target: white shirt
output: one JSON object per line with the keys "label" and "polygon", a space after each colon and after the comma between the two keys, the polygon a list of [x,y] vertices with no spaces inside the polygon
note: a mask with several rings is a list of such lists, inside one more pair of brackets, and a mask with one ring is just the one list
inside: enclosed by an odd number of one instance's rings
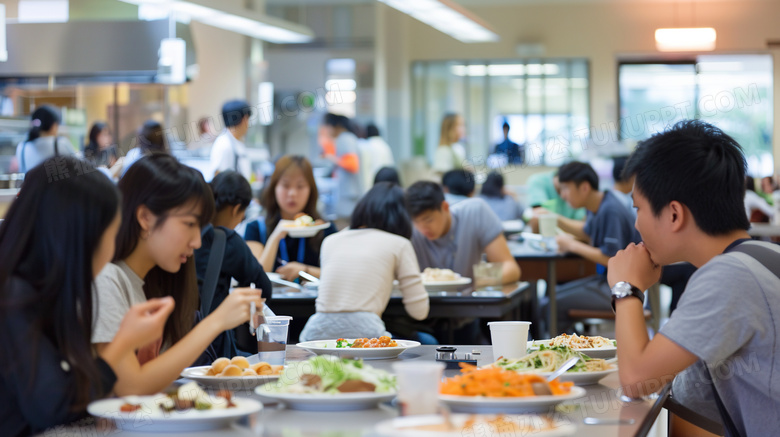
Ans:
{"label": "white shirt", "polygon": [[767,201],[756,193],[750,190],[746,190],[744,200],[746,212],[749,219],[753,210],[760,210],[764,214],[771,219],[774,215],[774,210],[771,205],[769,205]]}
{"label": "white shirt", "polygon": [[218,172],[229,170],[233,170],[237,171],[245,177],[249,182],[251,175],[251,165],[247,157],[246,147],[244,143],[235,138],[227,128],[215,140],[212,146],[210,157],[210,162],[211,174],[206,176],[212,177]]}
{"label": "white shirt", "polygon": [[440,173],[444,173],[451,170],[463,168],[463,162],[466,158],[465,148],[459,143],[455,143],[449,146],[443,145],[438,146],[434,156],[433,166],[433,170]]}

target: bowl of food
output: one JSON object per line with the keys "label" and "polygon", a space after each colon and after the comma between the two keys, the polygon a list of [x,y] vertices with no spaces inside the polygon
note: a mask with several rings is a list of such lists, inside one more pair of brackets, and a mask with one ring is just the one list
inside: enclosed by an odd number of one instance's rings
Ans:
{"label": "bowl of food", "polygon": [[281,220],[279,223],[287,232],[290,237],[297,238],[307,238],[315,236],[319,232],[329,227],[331,224],[320,219],[315,220],[310,216],[303,213],[300,213],[296,215],[294,220]]}

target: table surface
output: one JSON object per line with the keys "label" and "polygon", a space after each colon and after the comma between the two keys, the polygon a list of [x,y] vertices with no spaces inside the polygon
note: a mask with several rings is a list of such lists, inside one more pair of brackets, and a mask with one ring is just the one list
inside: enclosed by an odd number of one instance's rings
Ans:
{"label": "table surface", "polygon": [[[374,427],[377,422],[397,417],[398,411],[394,405],[384,404],[377,409],[352,412],[306,412],[290,410],[278,405],[266,404],[261,412],[239,422],[227,429],[180,434],[176,433],[165,433],[171,437],[253,436],[260,437],[313,436],[331,437],[342,436],[346,437],[375,436]],[[665,401],[667,390],[662,390],[663,395],[650,399],[628,403],[620,401],[617,392],[619,385],[617,374],[612,374],[596,385],[585,386],[586,393],[584,397],[558,407],[554,414],[576,426],[576,431],[573,435],[587,437],[646,435]],[[70,437],[81,436],[151,436],[151,433],[119,431],[107,422],[79,426],[60,427],[44,436]],[[397,360],[373,360],[366,363],[376,367],[390,371],[393,363],[400,361],[433,361],[435,354],[435,346],[422,346],[403,353]],[[458,346],[458,353],[480,351],[478,365],[484,365],[492,362],[492,351],[490,346]],[[632,424],[588,426],[583,423],[585,416],[608,420],[633,420]],[[288,346],[287,361],[302,360],[314,355],[307,351],[293,346]],[[236,392],[236,397],[248,397],[259,399],[252,391]],[[457,370],[445,370],[445,376],[455,375]]]}

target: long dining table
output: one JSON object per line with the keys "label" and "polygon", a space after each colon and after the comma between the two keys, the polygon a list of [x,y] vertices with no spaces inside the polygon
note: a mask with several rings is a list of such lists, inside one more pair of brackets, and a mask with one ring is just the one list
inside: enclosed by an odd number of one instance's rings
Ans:
{"label": "long dining table", "polygon": [[[394,401],[373,409],[358,411],[295,411],[274,403],[265,403],[261,411],[240,420],[228,428],[186,433],[164,433],[169,437],[331,437],[379,437],[376,427],[377,423],[398,417],[399,409]],[[658,394],[639,400],[621,400],[617,373],[613,373],[594,385],[584,386],[586,392],[583,397],[569,401],[545,411],[556,419],[574,426],[575,430],[570,434],[582,437],[616,437],[645,436],[654,424],[669,394],[669,387],[657,386]],[[158,435],[144,431],[142,422],[131,432],[116,429],[111,422],[100,419],[83,421],[78,424],[53,428],[39,436],[54,437],[101,437],[106,436],[129,437],[140,437]],[[369,365],[391,372],[393,363],[400,362],[431,361],[435,359],[435,346],[422,346],[405,351],[396,359],[365,361]],[[458,352],[478,353],[478,365],[482,366],[493,362],[492,348],[488,346],[469,346],[458,346]],[[314,355],[310,352],[292,345],[287,347],[287,362],[304,360]],[[268,398],[260,398],[252,390],[234,392],[235,397],[247,397],[266,402]],[[450,378],[459,372],[455,369],[447,369],[443,375]],[[176,383],[188,382],[184,378]],[[464,432],[463,436],[476,434]]]}

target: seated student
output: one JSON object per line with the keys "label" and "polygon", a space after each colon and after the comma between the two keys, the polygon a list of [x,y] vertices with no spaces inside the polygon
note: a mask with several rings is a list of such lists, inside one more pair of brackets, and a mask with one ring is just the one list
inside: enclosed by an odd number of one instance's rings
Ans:
{"label": "seated student", "polygon": [[445,199],[443,190],[438,184],[428,181],[419,181],[407,189],[405,197],[406,204],[415,228],[412,238],[412,242],[421,270],[429,267],[450,269],[466,277],[473,278],[473,265],[479,263],[483,253],[487,254],[487,261],[503,263],[502,282],[506,284],[520,280],[520,268],[511,254],[504,236],[501,222],[482,199],[471,199],[465,200],[451,208]]}
{"label": "seated student", "polygon": [[[197,275],[200,286],[201,301],[207,291],[211,296],[211,305],[207,312],[215,311],[229,294],[231,278],[235,278],[239,287],[247,287],[254,283],[257,288],[262,289],[262,295],[268,303],[272,295],[272,286],[264,271],[242,237],[232,230],[243,220],[245,211],[252,199],[251,187],[245,178],[236,171],[229,170],[218,173],[212,180],[210,185],[214,198],[216,213],[211,223],[204,227],[201,234],[202,246],[194,251]],[[221,265],[215,289],[203,290],[216,233],[215,228],[226,234]],[[236,356],[236,341],[244,332],[240,328],[235,331],[227,331],[220,335],[213,344],[215,351],[222,356]],[[253,337],[241,342],[241,349],[250,352],[256,352],[256,341]]]}
{"label": "seated student", "polygon": [[773,207],[762,197],[756,193],[754,180],[751,176],[746,176],[745,183],[746,188],[744,200],[745,211],[747,216],[751,222],[769,222],[773,217],[775,212]]}
{"label": "seated student", "polygon": [[[780,425],[780,362],[777,358],[780,347],[780,246],[750,240],[743,202],[746,164],[742,149],[736,141],[718,128],[699,120],[690,120],[678,123],[666,131],[653,136],[638,147],[626,167],[626,173],[635,177],[633,196],[637,212],[636,226],[643,238],[643,244],[631,244],[610,259],[608,274],[615,307],[620,381],[626,395],[637,396],[656,390],[673,378],[672,397],[683,406],[709,418],[723,423],[728,435],[757,436],[776,435]],[[691,278],[675,312],[656,336],[649,340],[642,316],[642,292],[659,279],[660,266],[686,260],[699,268]]]}
{"label": "seated student", "polygon": [[382,167],[377,172],[374,179],[374,185],[381,182],[390,182],[400,186],[402,185],[400,179],[398,172],[394,167]]}
{"label": "seated student", "polygon": [[168,153],[165,143],[165,138],[162,125],[158,122],[154,120],[147,120],[138,131],[137,140],[137,145],[129,150],[124,158],[121,173],[122,178],[132,166],[136,162],[143,157],[151,154],[160,153]]}
{"label": "seated student", "polygon": [[633,188],[633,178],[624,178],[623,171],[628,158],[627,156],[619,156],[613,158],[613,168],[612,173],[614,184],[612,191],[629,209],[633,209],[633,202],[631,198],[631,192]]}
{"label": "seated student", "polygon": [[[585,223],[558,216],[558,226],[567,233],[556,237],[559,253],[571,252],[597,263],[597,274],[558,286],[557,293],[558,325],[561,332],[569,332],[573,321],[566,315],[570,309],[589,309],[600,310],[609,309],[610,291],[606,281],[605,268],[610,257],[623,247],[632,242],[638,243],[641,239],[634,226],[634,213],[610,191],[599,192],[599,177],[589,164],[578,162],[571,162],[560,167],[558,174],[561,190],[561,197],[567,201],[572,208],[585,208],[588,212]],[[548,302],[543,301],[542,308],[545,315]]]}
{"label": "seated student", "polygon": [[[113,256],[114,243],[120,220],[118,191],[111,181],[89,164],[69,156],[48,159],[28,171],[17,199],[12,203],[0,228],[0,318],[0,424],[3,436],[35,435],[47,428],[68,423],[86,415],[87,404],[112,392],[120,363],[128,357],[133,358],[135,350],[162,335],[164,325],[174,306],[171,298],[155,299],[130,307],[119,323],[114,339],[96,354],[92,350],[89,337],[94,315],[92,311],[80,311],[92,306],[92,281]],[[48,172],[52,165],[60,169],[56,179]]]}
{"label": "seated student", "polygon": [[297,214],[304,213],[316,220],[322,218],[317,210],[318,192],[310,162],[303,156],[287,155],[278,160],[273,174],[263,192],[261,203],[266,215],[247,225],[244,237],[265,270],[280,273],[283,279],[294,281],[299,275],[299,271],[304,271],[316,277],[320,276],[320,247],[324,238],[337,232],[334,224],[310,238],[294,238],[287,236],[286,230],[281,226],[277,226],[280,220],[294,220]]}
{"label": "seated student", "polygon": [[504,188],[504,179],[502,175],[496,172],[491,172],[483,184],[481,191],[480,196],[497,215],[501,221],[505,221],[521,219],[523,215],[523,207],[509,194],[507,194]]}
{"label": "seated student", "polygon": [[[584,208],[574,209],[564,200],[560,196],[560,187],[557,172],[550,172],[538,173],[529,177],[527,181],[527,194],[526,199],[529,206],[535,211],[540,208],[567,218],[581,221],[585,219],[586,211]],[[539,214],[545,211],[538,211]]]}
{"label": "seated student", "polygon": [[77,153],[67,137],[58,135],[61,118],[59,112],[53,107],[46,104],[37,108],[31,115],[31,126],[26,140],[17,145],[16,158],[19,172],[24,173],[51,157],[73,155]]}
{"label": "seated student", "polygon": [[429,297],[422,283],[419,267],[410,239],[412,234],[412,225],[404,206],[403,190],[398,186],[385,181],[374,186],[357,204],[351,219],[350,228],[325,238],[322,248],[322,274],[316,301],[316,314],[310,317],[301,334],[302,341],[344,338],[389,336],[381,317],[389,302],[394,280],[398,280],[405,309],[412,318],[419,320],[427,318],[429,307]]}
{"label": "seated student", "polygon": [[450,170],[443,174],[442,179],[442,186],[445,198],[449,205],[453,206],[458,203],[473,196],[475,191],[475,178],[473,174],[465,170]]}
{"label": "seated student", "polygon": [[215,209],[212,194],[201,173],[180,163],[172,155],[156,154],[138,159],[118,184],[122,197],[122,222],[118,233],[114,262],[107,265],[95,279],[95,309],[97,316],[92,328],[92,341],[99,353],[115,337],[121,319],[131,305],[154,297],[173,296],[176,305],[161,337],[147,345],[116,369],[118,380],[114,390],[117,395],[140,394],[153,394],[165,388],[178,378],[181,371],[194,363],[218,335],[247,321],[251,302],[262,308],[261,290],[243,288],[234,290],[213,312],[193,327],[198,301],[197,280],[193,252],[201,246],[201,228],[209,223]]}

